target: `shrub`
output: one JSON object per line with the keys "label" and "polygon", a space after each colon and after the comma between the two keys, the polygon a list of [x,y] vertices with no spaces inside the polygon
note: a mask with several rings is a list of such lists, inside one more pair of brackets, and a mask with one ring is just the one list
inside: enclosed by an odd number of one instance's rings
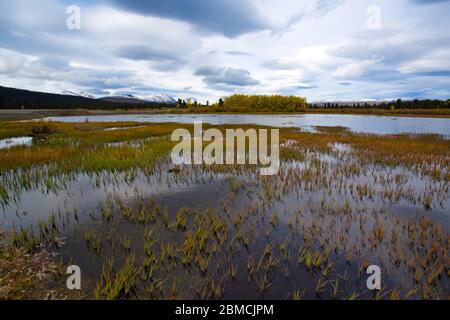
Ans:
{"label": "shrub", "polygon": [[49,135],[56,133],[57,131],[56,127],[52,122],[48,121],[39,121],[34,123],[31,129],[31,133],[32,137],[41,139],[45,138]]}

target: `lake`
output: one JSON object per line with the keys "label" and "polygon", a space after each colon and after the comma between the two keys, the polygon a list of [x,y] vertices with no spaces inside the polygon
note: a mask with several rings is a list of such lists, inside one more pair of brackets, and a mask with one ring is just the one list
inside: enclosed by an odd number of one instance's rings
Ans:
{"label": "lake", "polygon": [[341,126],[349,128],[352,132],[379,134],[398,134],[402,133],[417,134],[422,134],[429,133],[450,136],[450,118],[395,117],[389,116],[355,115],[311,114],[262,115],[252,114],[149,114],[126,114],[124,115],[66,116],[45,118],[48,120],[67,122],[83,122],[87,120],[91,122],[113,122],[117,121],[157,123],[171,122],[186,123],[192,123],[199,121],[215,125],[228,124],[251,124],[281,127],[298,127],[310,131],[314,131],[314,126]]}
{"label": "lake", "polygon": [[[87,117],[90,122],[82,125],[59,124],[57,133],[27,147],[17,146],[0,150],[4,168],[0,175],[0,227],[8,236],[9,243],[32,245],[37,238],[65,265],[74,264],[80,267],[83,277],[82,298],[106,298],[110,283],[130,269],[132,292],[122,298],[151,299],[328,299],[408,297],[412,298],[443,299],[449,297],[450,289],[447,273],[450,223],[449,156],[449,140],[438,136],[349,135],[343,130],[328,132],[319,128],[320,135],[286,127],[280,140],[281,160],[278,175],[261,177],[258,166],[198,165],[174,166],[168,155],[172,147],[168,134],[177,126],[160,124],[155,132],[150,125],[122,128],[115,123],[99,126],[93,121],[188,122],[201,121],[213,123],[252,123],[297,127],[313,131],[317,125],[344,126],[359,132],[393,133],[406,132],[438,132],[449,137],[448,126],[439,127],[440,120],[448,124],[448,119],[402,118],[363,116],[296,115],[116,115]],[[382,266],[382,290],[374,293],[366,288],[366,265]],[[52,120],[82,122],[86,117],[59,117]]]}

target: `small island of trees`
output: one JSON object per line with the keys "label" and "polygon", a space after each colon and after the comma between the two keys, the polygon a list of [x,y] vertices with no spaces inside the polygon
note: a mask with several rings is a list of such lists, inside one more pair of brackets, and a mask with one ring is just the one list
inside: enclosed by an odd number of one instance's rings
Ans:
{"label": "small island of trees", "polygon": [[196,102],[191,102],[189,103],[180,99],[177,104],[177,107],[182,108],[187,108],[195,112],[219,112],[242,113],[265,112],[269,113],[306,111],[307,105],[306,98],[294,96],[268,95],[255,95],[235,94],[223,99],[221,97],[217,103],[203,105]]}

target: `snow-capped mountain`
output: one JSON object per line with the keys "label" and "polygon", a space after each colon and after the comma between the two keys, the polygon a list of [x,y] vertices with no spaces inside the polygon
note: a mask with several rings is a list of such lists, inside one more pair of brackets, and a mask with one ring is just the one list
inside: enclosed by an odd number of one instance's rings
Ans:
{"label": "snow-capped mountain", "polygon": [[108,96],[100,98],[102,100],[111,102],[128,103],[144,103],[147,101],[137,96],[130,94],[121,94],[119,95]]}
{"label": "snow-capped mountain", "polygon": [[145,100],[141,98],[132,94],[130,94],[124,93],[126,94],[121,94],[116,96],[116,97],[120,97],[128,99]]}
{"label": "snow-capped mountain", "polygon": [[166,94],[154,94],[145,97],[145,101],[149,102],[158,103],[164,103],[171,104],[176,103],[177,100],[173,97]]}
{"label": "snow-capped mountain", "polygon": [[138,104],[147,103],[176,104],[176,99],[168,95],[164,94],[155,94],[147,96],[143,98],[130,94],[124,94],[102,97],[101,100],[112,102],[127,103],[134,103]]}
{"label": "snow-capped mountain", "polygon": [[92,95],[88,93],[83,91],[71,90],[65,90],[61,92],[62,95],[66,95],[82,97],[91,99],[95,99],[96,98]]}

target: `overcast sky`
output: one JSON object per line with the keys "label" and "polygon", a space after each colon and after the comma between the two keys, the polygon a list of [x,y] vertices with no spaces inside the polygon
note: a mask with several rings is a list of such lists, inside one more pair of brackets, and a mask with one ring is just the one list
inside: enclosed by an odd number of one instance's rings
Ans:
{"label": "overcast sky", "polygon": [[[1,0],[0,5],[0,85],[56,93],[66,90],[83,90],[98,96],[122,93],[130,93],[143,97],[156,93],[164,93],[181,98],[195,97],[201,100],[213,100],[235,93],[283,94],[305,96],[310,101],[330,99],[397,98],[450,98],[450,1],[444,0],[223,0],[98,0],[94,1],[40,0]],[[81,10],[80,30],[67,28],[68,5],[77,5]],[[69,19],[71,27],[75,20]]]}

